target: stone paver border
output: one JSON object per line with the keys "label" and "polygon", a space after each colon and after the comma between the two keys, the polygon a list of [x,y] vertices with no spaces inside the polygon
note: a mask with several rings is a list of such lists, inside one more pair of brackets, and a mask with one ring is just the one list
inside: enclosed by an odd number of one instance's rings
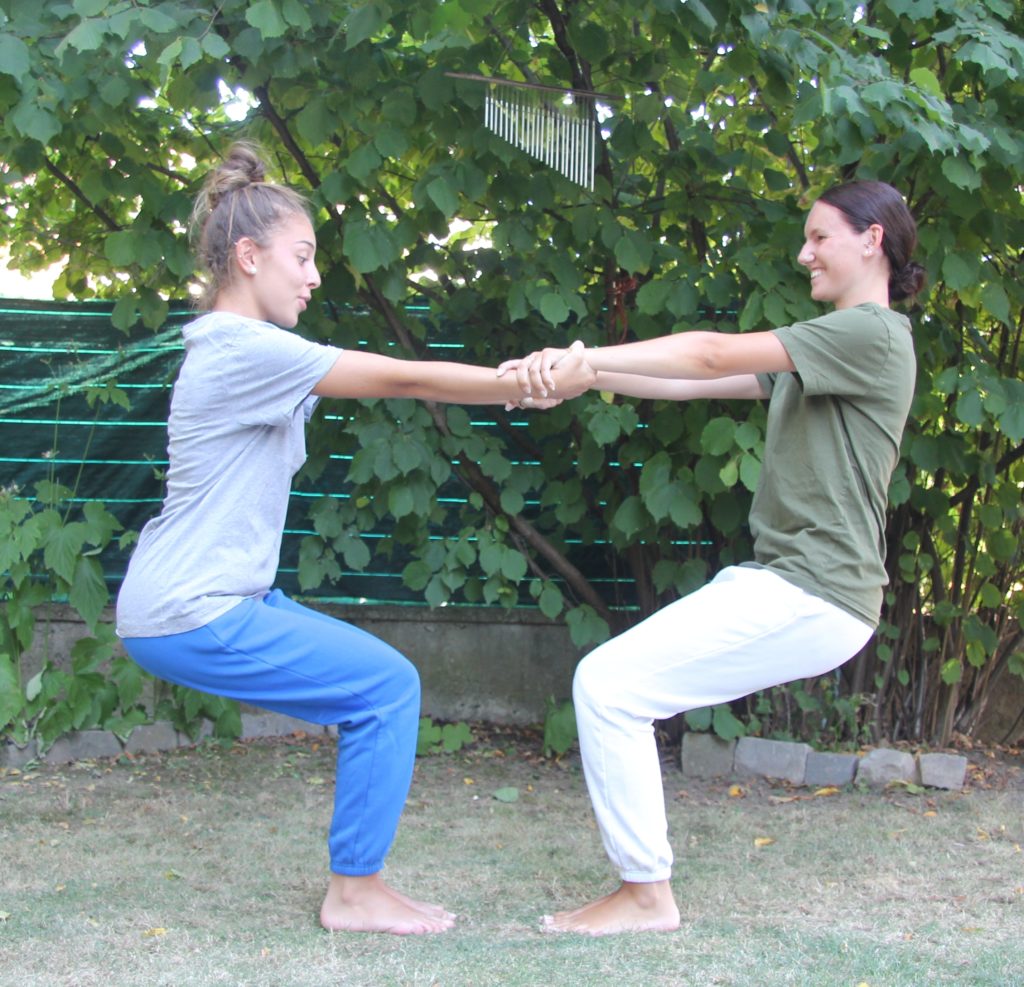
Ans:
{"label": "stone paver border", "polygon": [[[953,790],[963,788],[968,764],[966,756],[941,752],[913,754],[890,748],[878,748],[862,754],[819,752],[803,743],[746,737],[726,742],[713,734],[689,731],[683,735],[680,763],[683,774],[697,778],[741,777],[763,777],[807,787],[843,786],[855,783],[878,789],[892,783],[916,784],[925,787]],[[125,743],[108,731],[90,730],[71,733],[57,740],[40,760],[52,765],[95,758],[160,752],[190,745],[196,741],[174,729],[170,723],[159,722],[135,728]],[[287,735],[295,733],[334,735],[337,730],[275,713],[242,713],[242,739]],[[9,742],[0,745],[0,768],[20,768],[37,759],[38,751],[33,740],[23,749]],[[211,731],[208,723],[198,739],[208,737]]]}

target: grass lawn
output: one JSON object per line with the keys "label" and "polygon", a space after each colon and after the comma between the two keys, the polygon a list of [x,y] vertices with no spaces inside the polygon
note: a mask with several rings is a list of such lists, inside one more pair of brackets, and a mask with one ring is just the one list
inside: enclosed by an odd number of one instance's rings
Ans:
{"label": "grass lawn", "polygon": [[476,742],[459,753],[421,758],[386,876],[400,890],[443,903],[461,917],[453,932],[423,937],[324,933],[315,921],[326,880],[325,834],[332,802],[333,748],[302,736],[221,747],[213,744],[166,754],[0,773],[0,986],[5,987],[193,987],[224,984],[251,987],[560,985],[910,987],[1024,986],[1024,775],[1018,759],[972,755],[971,782],[963,792],[845,791],[830,795],[756,782],[735,788],[683,777],[667,752],[664,773],[683,927],[678,932],[588,939],[540,933],[539,915],[580,903],[615,886],[594,826],[577,756],[546,762],[536,733],[475,727]]}

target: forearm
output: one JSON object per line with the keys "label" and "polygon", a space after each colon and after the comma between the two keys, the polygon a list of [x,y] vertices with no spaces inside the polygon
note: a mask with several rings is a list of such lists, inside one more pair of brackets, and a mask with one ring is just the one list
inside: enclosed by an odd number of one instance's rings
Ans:
{"label": "forearm", "polygon": [[632,397],[680,401],[698,399],[760,399],[768,396],[754,374],[744,374],[706,380],[674,379],[637,374],[615,373],[599,371],[593,389]]}
{"label": "forearm", "polygon": [[394,387],[385,396],[414,398],[422,400],[473,405],[502,404],[519,399],[522,395],[514,379],[496,378],[494,368],[440,361],[419,362],[409,361],[411,373],[408,378],[395,381]]}
{"label": "forearm", "polygon": [[[524,396],[515,376],[498,376],[493,368],[442,361],[424,361],[397,359],[371,353],[348,350],[341,353],[332,367],[312,391],[319,396],[341,398],[405,398],[472,405],[516,403]],[[554,372],[555,391],[550,398],[574,397],[586,390],[593,381],[593,373],[580,359],[581,346],[574,358]]]}
{"label": "forearm", "polygon": [[793,366],[781,342],[772,332],[738,334],[698,331],[690,331],[637,342],[587,349],[584,356],[588,364],[597,372],[629,374],[653,378],[698,381],[708,381],[751,374],[792,370]]}

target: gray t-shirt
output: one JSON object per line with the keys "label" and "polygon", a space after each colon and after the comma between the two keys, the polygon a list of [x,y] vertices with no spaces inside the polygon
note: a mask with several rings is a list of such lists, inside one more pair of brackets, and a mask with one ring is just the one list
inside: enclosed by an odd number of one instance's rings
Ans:
{"label": "gray t-shirt", "polygon": [[913,395],[916,367],[909,319],[873,302],[834,312],[814,320],[774,330],[795,365],[795,372],[758,376],[771,396],[762,471],[749,516],[756,562],[811,593],[825,599],[873,626],[877,624],[886,576],[884,531],[888,489]]}
{"label": "gray t-shirt", "polygon": [[169,420],[167,494],[160,514],[144,526],[117,600],[117,633],[122,637],[164,636],[200,628],[248,597],[260,597],[268,591],[276,574],[292,478],[306,459],[304,427],[318,401],[310,392],[335,362],[341,350],[312,342],[271,324],[228,313],[211,312],[184,326],[185,358],[173,390]]}

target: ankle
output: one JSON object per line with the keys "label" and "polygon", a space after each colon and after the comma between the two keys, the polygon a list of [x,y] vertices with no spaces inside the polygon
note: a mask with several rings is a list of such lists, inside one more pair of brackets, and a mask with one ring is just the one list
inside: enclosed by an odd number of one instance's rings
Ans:
{"label": "ankle", "polygon": [[621,891],[639,906],[645,908],[654,908],[670,903],[674,903],[670,882],[666,880],[653,882],[638,882],[622,881]]}

